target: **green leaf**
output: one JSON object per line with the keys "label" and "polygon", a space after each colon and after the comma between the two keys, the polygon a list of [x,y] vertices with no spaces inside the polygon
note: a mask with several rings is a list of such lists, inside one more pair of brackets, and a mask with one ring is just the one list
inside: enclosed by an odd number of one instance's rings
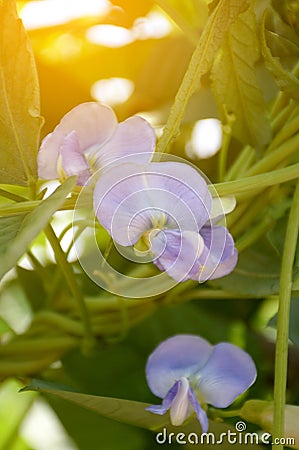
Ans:
{"label": "green leaf", "polygon": [[0,183],[24,185],[36,178],[36,158],[38,147],[40,129],[43,121],[40,115],[38,81],[33,53],[27,36],[21,21],[17,16],[15,0],[0,0],[0,124]]}
{"label": "green leaf", "polygon": [[71,191],[75,184],[75,178],[71,177],[60,186],[56,190],[53,194],[43,201],[31,212],[27,214],[19,216],[4,218],[0,219],[1,238],[0,241],[0,256],[1,260],[0,269],[0,279],[9,270],[15,266],[18,260],[26,251],[29,245],[32,241],[44,228],[48,223],[53,215],[64,202],[66,197]]}
{"label": "green leaf", "polygon": [[217,286],[229,291],[243,295],[251,295],[255,298],[267,296],[278,292],[279,288],[280,269],[281,259],[273,247],[269,242],[261,240],[254,246],[246,250],[239,255],[239,259],[236,267],[231,274],[222,278],[208,283],[213,286]]}
{"label": "green leaf", "polygon": [[210,69],[214,61],[216,55],[228,30],[234,21],[237,19],[238,15],[247,10],[250,4],[248,0],[237,1],[233,0],[220,0],[210,16],[202,33],[200,39],[191,59],[188,67],[178,91],[173,104],[166,124],[157,145],[157,152],[163,152],[167,150],[172,141],[176,138],[179,133],[181,122],[185,113],[188,102],[190,98],[200,87],[202,78]]}
{"label": "green leaf", "polygon": [[125,423],[152,430],[157,429],[169,423],[167,416],[159,416],[146,411],[146,407],[150,405],[145,403],[115,398],[90,395],[66,390],[62,390],[58,388],[53,384],[37,380],[33,380],[31,384],[22,390],[29,390],[38,391],[43,393],[52,394],[81,406],[97,413],[105,417]]}
{"label": "green leaf", "polygon": [[[268,46],[266,36],[266,27],[265,23],[267,15],[264,13],[263,19],[261,23],[260,35],[261,49],[265,62],[267,68],[272,74],[278,86],[281,90],[286,92],[290,94],[290,96],[296,99],[299,99],[299,79],[292,73],[286,70],[282,65],[279,57],[274,57],[271,52]],[[271,34],[267,33],[268,38],[271,38]]]}
{"label": "green leaf", "polygon": [[[32,384],[22,389],[21,391],[26,391],[30,390],[37,391],[47,394],[52,394],[60,398],[71,402],[95,412],[108,418],[154,431],[161,433],[160,438],[162,440],[166,439],[165,443],[176,443],[176,436],[179,432],[183,432],[186,438],[191,433],[196,434],[200,440],[201,430],[197,419],[192,419],[178,429],[170,424],[168,419],[168,415],[159,416],[146,411],[148,404],[144,403],[112,398],[94,396],[70,391],[57,389],[54,384],[37,380],[33,380]],[[213,421],[209,421],[209,433],[213,433],[215,441],[222,437],[222,441],[223,448],[228,449],[230,445],[226,442],[225,437],[222,433],[227,433],[229,429],[235,431],[232,427],[224,423],[218,423]],[[244,443],[244,447],[241,442],[239,448],[246,448]],[[253,449],[258,449],[259,447],[253,444]],[[174,433],[173,438],[169,434]]]}
{"label": "green leaf", "polygon": [[271,135],[270,123],[266,115],[266,107],[262,92],[259,85],[255,69],[255,64],[259,57],[259,46],[257,34],[256,23],[253,4],[245,13],[241,14],[229,30],[213,66],[211,74],[212,78],[212,89],[221,114],[225,120],[225,111],[223,106],[225,106],[226,111],[234,113],[236,120],[231,128],[233,133],[243,144],[250,144],[256,147],[263,147],[269,142]]}

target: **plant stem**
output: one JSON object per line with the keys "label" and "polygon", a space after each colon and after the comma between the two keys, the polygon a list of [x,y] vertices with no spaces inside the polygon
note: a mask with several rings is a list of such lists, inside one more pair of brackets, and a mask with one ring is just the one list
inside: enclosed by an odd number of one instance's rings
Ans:
{"label": "plant stem", "polygon": [[299,134],[298,134],[286,141],[278,147],[259,161],[247,171],[247,176],[254,175],[274,169],[290,157],[299,150]]}
{"label": "plant stem", "polygon": [[180,124],[185,112],[189,100],[193,93],[199,88],[201,78],[210,68],[213,63],[218,50],[222,43],[227,30],[237,15],[241,13],[244,9],[243,3],[230,5],[225,0],[220,0],[208,20],[202,34],[194,51],[184,77],[176,95],[166,124],[163,133],[158,142],[156,152],[161,153],[169,151],[170,144],[175,139],[179,132]]}
{"label": "plant stem", "polygon": [[[281,438],[284,434],[284,421],[286,393],[287,370],[288,352],[288,336],[290,307],[292,283],[292,272],[298,236],[299,220],[299,183],[298,181],[289,216],[286,234],[284,250],[282,260],[280,280],[280,284],[279,305],[277,323],[277,339],[276,344],[275,367],[274,396],[274,415],[273,438]],[[277,450],[283,450],[283,444],[274,444],[273,447]]]}
{"label": "plant stem", "polygon": [[252,229],[251,229],[246,233],[239,239],[236,242],[236,248],[237,248],[239,253],[240,253],[250,246],[266,233],[271,227],[271,225],[275,223],[275,221],[270,219],[271,218],[266,217],[264,220],[259,223]]}
{"label": "plant stem", "polygon": [[222,144],[219,155],[218,164],[218,174],[219,182],[224,181],[227,170],[227,163],[228,151],[231,140],[232,134],[232,126],[236,119],[235,115],[227,112],[226,107],[224,107],[224,114],[226,119],[226,123],[222,127],[222,131],[223,135]]}
{"label": "plant stem", "polygon": [[18,215],[30,212],[31,211],[40,204],[40,201],[24,201],[26,202],[21,202],[7,206],[0,207],[0,217],[11,216]]}
{"label": "plant stem", "polygon": [[230,181],[238,178],[244,174],[248,169],[255,159],[256,156],[255,151],[251,146],[247,145],[243,149],[238,156],[227,172],[225,177],[225,181]]}
{"label": "plant stem", "polygon": [[299,128],[299,117],[297,116],[285,124],[285,125],[277,134],[272,141],[267,150],[267,153],[269,150],[269,152],[276,148],[291,137],[298,132]]}
{"label": "plant stem", "polygon": [[279,112],[279,114],[273,119],[272,124],[272,129],[274,134],[278,133],[281,128],[282,128],[290,117],[290,115],[295,111],[293,110],[297,110],[298,105],[297,104],[294,100],[291,100],[287,106]]}
{"label": "plant stem", "polygon": [[89,315],[84,299],[84,298],[78,285],[72,267],[67,260],[65,255],[60,245],[60,243],[51,225],[48,225],[45,230],[45,233],[51,245],[54,252],[57,263],[60,267],[64,276],[68,286],[73,296],[77,303],[80,310],[81,316],[85,331],[85,342],[87,351],[93,347],[94,342]]}
{"label": "plant stem", "polygon": [[49,336],[45,337],[39,337],[38,339],[28,338],[24,337],[21,339],[17,339],[13,340],[0,348],[0,356],[7,355],[20,355],[24,357],[26,355],[32,356],[51,352],[64,351],[71,348],[78,347],[79,339],[74,337],[64,336],[53,337]]}
{"label": "plant stem", "polygon": [[56,361],[61,356],[61,352],[55,353],[50,353],[43,358],[37,357],[39,358],[35,360],[17,361],[14,359],[9,359],[1,358],[0,365],[0,378],[3,377],[14,376],[12,377],[21,376],[31,375],[34,373],[38,373],[42,370],[47,368],[50,364]]}
{"label": "plant stem", "polygon": [[0,188],[0,196],[4,197],[11,200],[18,202],[26,201],[26,198],[13,193]]}
{"label": "plant stem", "polygon": [[246,177],[240,179],[213,185],[213,188],[215,188],[219,196],[231,195],[235,195],[246,192],[250,193],[252,196],[255,195],[258,190],[261,190],[267,187],[286,182],[295,179],[299,177],[299,163],[289,166],[288,166],[288,167],[252,176]]}

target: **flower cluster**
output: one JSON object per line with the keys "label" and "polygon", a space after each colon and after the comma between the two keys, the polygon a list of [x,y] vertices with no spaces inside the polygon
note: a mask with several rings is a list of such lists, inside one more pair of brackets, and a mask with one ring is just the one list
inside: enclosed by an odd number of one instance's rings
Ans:
{"label": "flower cluster", "polygon": [[178,282],[191,279],[201,282],[211,279],[225,276],[233,270],[237,261],[237,254],[232,237],[226,228],[217,224],[220,216],[213,214],[215,200],[211,196],[206,182],[196,169],[182,162],[151,162],[155,145],[154,131],[147,121],[138,116],[134,116],[118,124],[113,109],[99,103],[92,102],[79,105],[66,114],[54,131],[43,140],[38,156],[39,177],[47,179],[77,175],[77,185],[83,185],[90,182],[92,175],[96,180],[94,191],[94,208],[99,221],[117,243],[122,246],[132,246],[137,254],[148,255],[156,266]]}
{"label": "flower cluster", "polygon": [[161,405],[154,405],[147,408],[152,413],[163,415],[170,409],[170,420],[173,425],[181,425],[194,411],[204,433],[208,431],[208,421],[206,407],[208,403],[217,408],[226,408],[241,394],[253,384],[256,378],[256,369],[254,363],[249,355],[239,348],[229,343],[220,343],[213,346],[201,337],[193,335],[176,335],[161,343],[149,357],[146,367],[147,381],[152,392],[163,400]]}

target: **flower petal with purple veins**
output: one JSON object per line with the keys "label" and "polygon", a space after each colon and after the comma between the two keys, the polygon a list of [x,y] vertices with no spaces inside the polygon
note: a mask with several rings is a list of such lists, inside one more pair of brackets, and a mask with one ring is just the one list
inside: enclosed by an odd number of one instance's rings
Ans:
{"label": "flower petal with purple veins", "polygon": [[109,107],[96,102],[87,102],[79,105],[75,107],[64,116],[53,132],[46,136],[41,145],[38,155],[38,172],[40,178],[50,179],[58,177],[57,166],[58,159],[64,139],[69,133],[75,130],[78,136],[80,151],[84,152],[94,146],[99,147],[103,145],[112,136],[116,129],[117,125],[117,120],[113,110]]}
{"label": "flower petal with purple veins", "polygon": [[170,409],[170,417],[172,425],[177,426],[181,425],[184,422],[188,415],[189,399],[189,387],[190,389],[189,383],[186,377],[182,377],[178,383],[178,390],[176,395],[171,404]]}
{"label": "flower petal with purple veins", "polygon": [[208,429],[208,418],[205,409],[208,403],[219,408],[227,408],[235,399],[252,385],[256,378],[256,369],[253,361],[249,355],[239,348],[229,343],[222,343],[212,346],[206,341],[198,336],[188,335],[176,335],[161,343],[148,358],[146,369],[147,382],[152,392],[159,397],[164,398],[161,407],[154,406],[147,409],[158,414],[164,414],[169,408],[172,425],[181,425],[190,414],[193,408],[201,425],[202,432],[206,433]]}
{"label": "flower petal with purple veins", "polygon": [[221,226],[205,226],[199,231],[204,241],[205,246],[199,258],[199,261],[201,269],[198,278],[200,282],[208,280],[222,277],[232,272],[237,262],[238,254],[232,237],[226,228]]}
{"label": "flower petal with purple veins", "polygon": [[101,152],[98,153],[97,162],[97,167],[104,168],[112,163],[122,163],[133,162],[141,164],[146,163],[150,160],[154,151],[156,140],[154,130],[146,120],[138,116],[133,116],[124,121],[119,123],[112,137],[104,145]]}
{"label": "flower petal with purple veins", "polygon": [[160,398],[164,398],[176,381],[183,377],[188,377],[205,365],[211,354],[213,347],[205,340],[198,336],[188,335],[177,335],[166,340],[159,345],[149,357],[146,367],[146,375],[148,384],[152,392]]}
{"label": "flower petal with purple veins", "polygon": [[79,142],[77,134],[75,131],[71,131],[64,139],[61,148],[62,167],[64,171],[67,176],[78,175],[77,184],[84,185],[87,181],[90,176],[90,167],[86,160],[85,156],[80,150]]}
{"label": "flower petal with purple veins", "polygon": [[208,430],[209,423],[208,422],[208,418],[206,413],[200,405],[192,388],[190,388],[189,391],[189,400],[195,412],[202,429],[202,433],[206,433]]}
{"label": "flower petal with purple veins", "polygon": [[162,415],[165,414],[170,407],[178,392],[180,384],[180,380],[179,380],[174,383],[174,384],[169,390],[163,400],[161,405],[151,405],[145,409],[156,414]]}
{"label": "flower petal with purple veins", "polygon": [[194,271],[197,275],[198,269],[198,260],[204,248],[204,242],[199,233],[188,231],[183,231],[166,229],[155,234],[155,235],[151,241],[151,250],[154,256],[153,263],[162,271],[167,272],[170,277],[180,282],[192,278]]}
{"label": "flower petal with purple veins", "polygon": [[[128,163],[116,166],[103,173],[96,185],[94,193],[94,208],[100,222],[104,226],[115,241],[124,246],[134,245],[142,234],[152,228],[173,228],[197,232],[208,219],[211,206],[211,197],[205,181],[196,170],[185,164],[174,162],[165,162],[163,163],[150,163],[142,165]],[[149,219],[153,224],[148,228]]]}
{"label": "flower petal with purple veins", "polygon": [[204,366],[198,372],[199,382],[198,380],[197,388],[205,402],[219,408],[224,408],[230,405],[236,398],[253,384],[256,378],[256,370],[255,365],[251,357],[241,349],[229,343],[221,343],[214,346],[212,353]]}

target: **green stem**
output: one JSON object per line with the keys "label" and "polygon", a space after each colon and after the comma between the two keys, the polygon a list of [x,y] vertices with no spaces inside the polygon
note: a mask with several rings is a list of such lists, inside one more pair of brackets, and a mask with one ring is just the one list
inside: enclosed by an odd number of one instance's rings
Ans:
{"label": "green stem", "polygon": [[254,149],[248,145],[246,146],[245,146],[227,172],[226,176],[225,177],[225,181],[230,181],[239,178],[246,172],[255,159],[256,155]]}
{"label": "green stem", "polygon": [[241,410],[235,410],[225,411],[217,409],[211,408],[210,410],[212,415],[216,417],[217,418],[221,417],[222,418],[229,418],[236,417],[240,416],[241,412]]}
{"label": "green stem", "polygon": [[[277,339],[276,344],[275,367],[274,396],[274,415],[273,438],[281,438],[284,434],[284,421],[286,393],[287,370],[288,352],[288,336],[290,307],[292,283],[292,275],[298,235],[299,221],[299,183],[298,181],[289,216],[285,240],[285,244],[283,253],[280,280],[280,284],[279,305],[277,323]],[[272,445],[277,450],[283,450],[283,444]]]}
{"label": "green stem", "polygon": [[17,202],[21,202],[26,201],[26,198],[13,193],[0,188],[0,196],[1,196],[6,198]]}
{"label": "green stem", "polygon": [[258,190],[261,190],[267,187],[286,182],[295,179],[299,177],[299,163],[287,167],[257,175],[246,177],[240,179],[213,185],[213,191],[215,188],[219,196],[234,195],[247,192],[252,196],[255,195]]}
{"label": "green stem", "polygon": [[79,340],[73,337],[65,336],[67,337],[39,337],[38,339],[28,338],[24,336],[22,339],[14,340],[0,347],[0,356],[15,355],[22,355],[22,358],[28,354],[30,356],[42,353],[46,353],[60,351],[64,351],[68,349],[73,348],[78,346]]}
{"label": "green stem", "polygon": [[[187,292],[182,296],[177,303],[185,301],[201,299],[213,299],[217,300],[236,299],[247,299],[256,298],[252,295],[245,295],[234,292],[231,292],[220,289],[208,289],[196,288]],[[259,296],[256,297],[259,298]],[[175,303],[175,301],[172,302]]]}
{"label": "green stem", "polygon": [[[213,63],[216,54],[223,41],[226,31],[234,19],[236,14],[242,12],[242,6],[239,11],[238,8],[230,8],[226,1],[221,0],[216,7],[209,18],[202,34],[194,51],[189,64],[177,93],[165,126],[163,133],[158,142],[156,151],[158,154],[169,151],[170,144],[177,136],[179,132],[181,122],[190,98],[197,89],[199,89],[201,78],[210,68]],[[223,16],[229,11],[229,16],[224,21]]]}
{"label": "green stem", "polygon": [[278,147],[259,161],[247,172],[247,176],[254,175],[271,170],[272,170],[290,157],[299,150],[299,134],[298,134],[286,141]]}
{"label": "green stem", "polygon": [[[271,119],[273,120],[280,112],[286,105],[286,104],[290,99],[290,95],[287,91],[283,91],[278,94],[278,95],[273,105],[271,112]],[[299,73],[299,61],[295,66],[292,71],[292,72],[296,77]]]}
{"label": "green stem", "polygon": [[275,223],[274,221],[267,217],[264,220],[256,225],[246,233],[239,239],[236,242],[236,248],[237,248],[239,253],[240,253],[250,246],[266,233],[271,227],[271,225]]}
{"label": "green stem", "polygon": [[223,139],[221,148],[219,156],[219,162],[218,173],[220,183],[223,179],[224,181],[227,170],[227,163],[228,151],[231,139],[232,133],[232,127],[233,123],[235,120],[235,116],[232,114],[227,113],[225,109],[225,114],[227,123],[222,127],[223,133]]}
{"label": "green stem", "polygon": [[279,112],[279,114],[273,119],[272,123],[272,127],[273,133],[277,133],[285,124],[294,110],[296,110],[298,105],[297,104],[294,100],[291,100],[287,106]]}
{"label": "green stem", "polygon": [[61,352],[51,353],[43,358],[37,357],[39,358],[35,360],[17,361],[14,359],[9,359],[1,358],[0,365],[0,378],[3,377],[14,376],[12,377],[21,376],[31,375],[34,373],[38,373],[42,370],[47,368],[50,364],[56,361],[61,356]]}
{"label": "green stem", "polygon": [[84,324],[86,344],[86,350],[92,347],[94,342],[88,311],[85,303],[84,298],[78,285],[72,267],[67,260],[65,254],[62,249],[59,241],[51,225],[48,225],[45,230],[46,235],[51,245],[54,252],[57,263],[60,267],[70,290],[79,307],[83,324]]}
{"label": "green stem", "polygon": [[285,124],[283,127],[274,138],[268,148],[267,151],[271,151],[276,148],[284,142],[286,141],[296,133],[298,132],[299,128],[299,117],[297,116]]}
{"label": "green stem", "polygon": [[241,234],[245,230],[247,230],[252,223],[257,221],[257,217],[261,217],[261,211],[270,204],[277,194],[278,189],[278,185],[275,185],[269,189],[264,190],[262,195],[256,196],[252,198],[250,202],[241,202],[241,195],[239,200],[240,202],[238,206],[227,219],[227,225],[230,230],[234,236]]}
{"label": "green stem", "polygon": [[49,275],[48,273],[43,266],[30,249],[27,250],[27,255],[35,271],[40,278],[43,284],[45,291],[47,291],[50,284],[51,284],[51,280]]}
{"label": "green stem", "polygon": [[18,215],[30,212],[31,211],[37,207],[41,202],[39,201],[24,201],[26,202],[21,202],[14,204],[8,206],[0,207],[0,217],[11,216]]}
{"label": "green stem", "polygon": [[51,328],[62,331],[73,336],[82,337],[84,333],[84,329],[81,323],[66,316],[56,312],[44,310],[35,314],[32,325],[32,327],[40,324],[45,325]]}

